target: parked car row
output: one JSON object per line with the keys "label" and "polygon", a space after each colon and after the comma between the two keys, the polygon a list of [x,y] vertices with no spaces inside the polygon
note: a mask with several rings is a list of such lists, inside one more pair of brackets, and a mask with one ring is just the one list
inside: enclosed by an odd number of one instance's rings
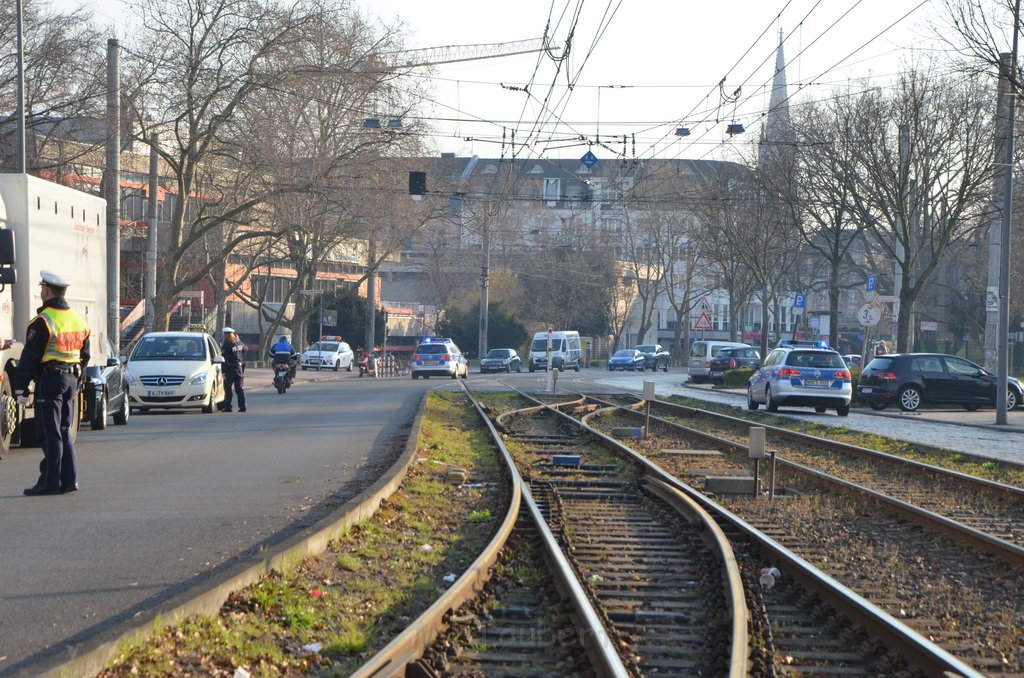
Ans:
{"label": "parked car row", "polygon": [[[727,369],[754,368],[747,386],[747,407],[754,411],[764,404],[770,412],[782,406],[810,406],[821,412],[834,408],[840,416],[847,416],[853,397],[853,370],[861,366],[863,358],[855,354],[842,355],[820,342],[782,340],[761,363],[757,350],[747,345],[727,342],[695,342],[690,354],[689,368],[691,381],[722,383]],[[959,356],[934,353],[878,354],[861,370],[857,384],[856,398],[878,411],[893,405],[908,413],[925,406],[960,406],[970,411],[996,406],[997,376],[983,367]],[[1017,378],[1007,377],[1006,406],[1008,410],[1024,407],[1024,386]]]}

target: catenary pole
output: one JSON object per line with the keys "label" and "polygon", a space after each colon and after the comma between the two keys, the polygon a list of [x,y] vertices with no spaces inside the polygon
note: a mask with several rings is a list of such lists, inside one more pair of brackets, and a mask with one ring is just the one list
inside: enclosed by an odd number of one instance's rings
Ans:
{"label": "catenary pole", "polygon": [[146,302],[144,327],[146,332],[153,332],[155,319],[154,308],[154,302],[156,294],[158,237],[158,208],[159,194],[158,175],[159,165],[158,160],[159,132],[151,132],[150,138],[149,181],[147,215],[148,222],[144,297]]}
{"label": "catenary pole", "polygon": [[107,266],[107,336],[115,354],[119,353],[120,345],[119,329],[120,323],[120,242],[119,238],[120,216],[120,115],[119,40],[112,38],[107,40],[107,131],[106,170],[104,174],[104,194],[107,204],[106,224]]}
{"label": "catenary pole", "polygon": [[1014,144],[1015,104],[1017,88],[1017,70],[1018,32],[1020,8],[1020,0],[1016,0],[1014,6],[1012,48],[1010,55],[1000,54],[1001,65],[1010,86],[1006,88],[1007,102],[1007,119],[1004,127],[1006,136],[1004,160],[1005,164],[1002,221],[1001,226],[999,280],[999,315],[997,336],[998,356],[996,391],[996,424],[1008,424],[1006,398],[1008,379],[1008,344],[1010,237],[1010,223],[1012,211],[1013,148]]}

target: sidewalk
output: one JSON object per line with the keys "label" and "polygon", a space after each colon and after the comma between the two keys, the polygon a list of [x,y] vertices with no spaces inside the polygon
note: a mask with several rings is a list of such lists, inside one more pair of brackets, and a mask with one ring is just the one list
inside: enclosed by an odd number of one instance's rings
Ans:
{"label": "sidewalk", "polygon": [[[904,412],[894,404],[884,410],[878,411],[855,403],[850,412],[854,413],[896,419],[905,419],[910,418],[956,425],[992,428],[1001,431],[1024,433],[1024,407],[1007,412],[1007,425],[995,425],[996,412],[994,408],[984,408],[971,412],[961,407],[948,406],[942,407],[922,407],[916,412]],[[694,384],[688,381],[682,384],[685,388],[734,394],[745,397],[747,390],[740,388],[724,388],[703,384]]]}

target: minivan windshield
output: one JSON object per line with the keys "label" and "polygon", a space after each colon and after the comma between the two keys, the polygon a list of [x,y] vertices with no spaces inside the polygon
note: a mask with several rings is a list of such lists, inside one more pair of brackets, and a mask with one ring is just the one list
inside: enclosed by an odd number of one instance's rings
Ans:
{"label": "minivan windshield", "polygon": [[[545,352],[547,349],[547,338],[542,339],[535,339],[531,348],[531,352]],[[553,338],[551,341],[552,352],[557,352],[562,350],[563,340],[559,338]]]}

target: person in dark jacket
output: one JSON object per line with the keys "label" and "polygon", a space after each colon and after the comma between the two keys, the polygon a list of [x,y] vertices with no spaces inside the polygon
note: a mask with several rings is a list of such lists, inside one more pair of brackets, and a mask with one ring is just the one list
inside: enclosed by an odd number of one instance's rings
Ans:
{"label": "person in dark jacket", "polygon": [[63,494],[78,490],[75,448],[71,434],[74,416],[78,416],[77,400],[80,381],[90,360],[90,330],[85,320],[69,306],[64,297],[70,283],[57,274],[45,270],[41,272],[40,293],[43,304],[28,325],[25,344],[15,375],[14,390],[19,404],[26,405],[29,398],[29,383],[35,379],[35,416],[39,419],[43,435],[42,443],[44,458],[40,465],[40,476],[35,485],[23,491],[28,496]]}
{"label": "person in dark jacket", "polygon": [[232,412],[232,389],[237,396],[239,412],[246,412],[246,400],[244,390],[244,358],[246,347],[232,328],[226,326],[223,330],[223,337],[222,351],[225,361],[223,367],[225,382],[225,400],[217,408],[224,412]]}

